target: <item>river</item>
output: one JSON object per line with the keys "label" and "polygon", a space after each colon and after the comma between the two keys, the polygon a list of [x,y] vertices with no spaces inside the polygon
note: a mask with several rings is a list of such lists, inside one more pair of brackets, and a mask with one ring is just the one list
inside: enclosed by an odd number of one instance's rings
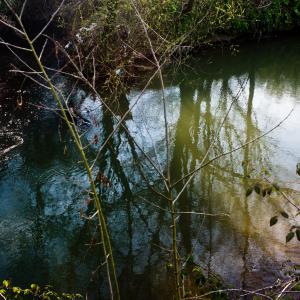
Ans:
{"label": "river", "polygon": [[[217,215],[180,214],[178,221],[179,254],[184,258],[192,255],[193,261],[205,270],[221,276],[226,286],[254,289],[266,286],[285,276],[291,266],[300,264],[299,242],[295,238],[287,244],[285,239],[290,227],[300,221],[300,217],[291,218],[295,211],[283,195],[300,206],[300,179],[296,172],[296,164],[300,162],[300,99],[300,42],[298,37],[286,37],[279,40],[248,43],[236,47],[236,51],[207,50],[205,55],[168,68],[165,73],[165,89],[171,149],[170,166],[173,183],[197,167],[209,148],[208,159],[233,150],[274,128],[293,110],[290,116],[278,127],[264,137],[214,161],[197,173],[177,202],[180,212],[199,212]],[[51,96],[40,88],[30,86],[23,108],[15,107],[15,95],[0,103],[0,129],[2,133],[12,131],[24,140],[23,144],[0,157],[0,278],[12,279],[14,283],[21,286],[34,282],[53,285],[57,290],[84,293],[88,291],[91,300],[99,293],[107,296],[107,284],[99,270],[102,263],[93,222],[85,219],[82,214],[92,213],[89,202],[87,177],[79,162],[79,157],[65,128],[55,113]],[[160,198],[151,189],[162,189],[160,178],[136,144],[165,172],[166,166],[166,152],[163,107],[159,80],[155,80],[141,96],[141,84],[133,87],[121,104],[115,111],[120,115],[140,97],[125,122],[126,130],[120,128],[97,161],[95,173],[104,174],[105,182],[98,184],[102,196],[112,238],[123,299],[170,299],[172,276],[165,266],[170,262],[169,249],[171,241],[170,221],[167,213],[158,207],[167,208],[166,200]],[[73,96],[81,100],[80,112],[91,124],[78,124],[86,142],[91,143],[89,156],[94,157],[100,145],[107,137],[117,123],[95,98],[78,87]],[[246,191],[258,183],[262,189],[275,182],[281,189],[263,197],[254,192],[246,198]],[[1,149],[15,142],[2,136]],[[270,217],[279,216],[278,224],[270,227]],[[177,194],[185,181],[182,180],[175,188]],[[289,219],[282,217],[281,212],[289,213]],[[223,127],[218,129],[229,111]],[[64,85],[66,80],[61,79],[57,84]]]}

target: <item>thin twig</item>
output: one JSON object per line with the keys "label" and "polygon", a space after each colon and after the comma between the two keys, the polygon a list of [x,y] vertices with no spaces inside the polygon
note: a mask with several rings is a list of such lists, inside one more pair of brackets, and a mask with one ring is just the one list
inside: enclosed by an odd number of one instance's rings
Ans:
{"label": "thin twig", "polygon": [[65,1],[66,0],[62,0],[59,6],[56,10],[52,15],[51,17],[45,26],[40,31],[35,37],[35,38],[32,39],[32,43],[34,43],[42,34],[43,36],[43,34],[52,22],[61,9]]}
{"label": "thin twig", "polygon": [[276,300],[279,300],[280,299],[283,294],[284,296],[285,291],[290,287],[295,280],[294,278],[288,282],[280,292],[276,298]]}
{"label": "thin twig", "polygon": [[219,289],[221,290],[212,291],[199,296],[190,297],[184,298],[187,300],[194,300],[201,299],[205,298],[210,295],[217,294],[233,292],[242,292],[247,293],[251,295],[256,295],[270,300],[274,300],[271,297],[257,292],[253,292],[248,290],[242,289]]}
{"label": "thin twig", "polygon": [[24,36],[24,33],[20,30],[14,26],[6,22],[2,19],[0,17],[0,23],[1,23],[17,32],[22,35]]}
{"label": "thin twig", "polygon": [[14,136],[14,137],[17,141],[17,143],[5,149],[0,151],[0,156],[4,155],[16,148],[24,143],[23,137],[22,139],[20,136]]}
{"label": "thin twig", "polygon": [[230,217],[230,215],[226,213],[210,213],[200,212],[196,212],[190,211],[192,212],[184,211],[176,211],[176,214],[190,214],[206,216],[215,217]]}
{"label": "thin twig", "polygon": [[21,50],[29,52],[31,52],[31,49],[26,48],[22,47],[6,42],[3,41],[1,37],[0,40],[0,44],[7,46],[8,46]]}
{"label": "thin twig", "polygon": [[40,60],[42,60],[42,56],[43,54],[48,41],[48,39],[46,39],[44,43],[41,51],[39,57]]}
{"label": "thin twig", "polygon": [[27,5],[27,1],[29,0],[24,0],[21,11],[19,15],[19,17],[21,20],[26,6]]}

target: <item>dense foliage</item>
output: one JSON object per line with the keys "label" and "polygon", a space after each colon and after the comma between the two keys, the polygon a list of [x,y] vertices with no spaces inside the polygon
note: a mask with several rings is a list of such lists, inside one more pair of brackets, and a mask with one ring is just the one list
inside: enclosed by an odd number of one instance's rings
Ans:
{"label": "dense foliage", "polygon": [[101,67],[100,75],[104,75],[111,82],[116,82],[116,70],[124,69],[129,75],[142,70],[148,70],[150,66],[144,58],[152,58],[149,45],[137,14],[141,16],[147,26],[156,53],[162,58],[168,58],[174,54],[183,54],[202,45],[220,41],[230,41],[239,36],[244,35],[259,38],[264,34],[276,31],[288,30],[298,26],[300,18],[300,0],[294,0],[201,0],[141,0],[137,1],[125,0],[107,0],[103,1],[90,0],[82,2],[76,9],[69,3],[65,8],[65,17],[61,18],[61,26],[66,27],[72,24],[70,30],[71,34],[70,39],[78,45],[84,58],[89,53],[93,53],[97,65]]}
{"label": "dense foliage", "polygon": [[[116,79],[116,70],[124,69],[127,75],[131,75],[139,71],[148,70],[149,66],[144,57],[152,58],[148,42],[143,31],[140,21],[137,17],[137,11],[146,23],[156,53],[161,57],[169,57],[175,53],[181,55],[204,44],[208,44],[220,41],[231,41],[235,38],[244,35],[259,38],[265,34],[276,31],[289,30],[298,26],[300,21],[300,0],[184,0],[86,0],[78,1],[70,0],[65,2],[63,11],[58,20],[59,25],[69,33],[68,40],[77,45],[83,57],[92,52],[98,68],[97,69],[98,76],[103,76],[115,85]],[[43,6],[38,0],[28,0],[28,7],[32,13],[38,9],[42,10],[41,14],[33,14],[49,16],[44,12],[53,10],[59,1],[43,1]],[[2,16],[7,14],[3,0],[0,0],[0,12]],[[23,1],[11,0],[10,2],[17,8]]]}

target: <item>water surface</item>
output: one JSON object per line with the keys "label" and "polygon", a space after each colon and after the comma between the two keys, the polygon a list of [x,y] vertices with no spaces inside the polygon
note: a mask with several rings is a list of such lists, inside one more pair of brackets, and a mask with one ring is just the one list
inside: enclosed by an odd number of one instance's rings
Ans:
{"label": "water surface", "polygon": [[[208,51],[204,57],[193,59],[178,67],[170,68],[165,77],[168,123],[170,132],[171,148],[170,168],[173,183],[198,167],[209,147],[208,159],[237,148],[274,127],[294,109],[289,118],[267,136],[217,160],[197,173],[178,201],[178,210],[186,212],[227,213],[230,217],[182,214],[178,220],[179,252],[184,259],[189,256],[207,272],[214,272],[222,277],[225,284],[249,289],[263,287],[282,277],[288,265],[300,263],[299,243],[295,240],[286,245],[285,236],[293,222],[300,221],[281,218],[276,226],[269,227],[270,218],[284,211],[292,215],[294,210],[278,192],[265,197],[253,193],[246,198],[246,190],[257,183],[267,188],[268,181],[277,183],[285,194],[299,205],[300,179],[296,172],[296,165],[300,160],[299,134],[300,42],[297,37],[241,46],[236,56],[227,51]],[[35,282],[54,285],[58,290],[82,292],[97,295],[97,290],[106,296],[106,282],[99,270],[102,262],[94,223],[82,218],[83,214],[92,212],[89,202],[87,177],[79,162],[79,158],[62,123],[54,113],[31,105],[42,103],[53,107],[50,95],[39,89],[31,88],[23,114],[14,107],[15,99],[8,100],[0,107],[2,132],[12,130],[24,138],[24,144],[0,160],[0,278],[12,278],[16,284],[22,285]],[[125,299],[170,299],[171,275],[165,266],[170,260],[168,249],[171,243],[170,220],[167,213],[156,206],[167,208],[166,201],[153,192],[152,188],[164,190],[159,175],[142,153],[141,149],[156,163],[162,172],[166,172],[166,153],[163,108],[159,81],[155,81],[145,92],[126,120],[126,129],[119,129],[96,163],[95,177],[99,170],[109,180],[109,184],[98,183],[107,214],[117,261],[121,290]],[[86,141],[91,143],[90,156],[95,156],[97,149],[117,123],[94,97],[79,89],[74,96],[84,100],[79,109],[92,125],[79,124]],[[141,88],[135,86],[123,101],[125,108],[133,104],[141,92]],[[174,193],[179,193],[185,181],[181,181],[176,187]],[[120,116],[125,110],[121,105],[115,110]],[[229,110],[226,121],[219,133],[219,127]],[[0,144],[8,144],[7,139]]]}

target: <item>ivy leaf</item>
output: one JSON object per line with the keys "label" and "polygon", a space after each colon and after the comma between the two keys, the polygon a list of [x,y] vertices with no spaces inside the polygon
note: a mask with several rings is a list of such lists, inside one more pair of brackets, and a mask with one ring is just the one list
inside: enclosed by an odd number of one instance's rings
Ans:
{"label": "ivy leaf", "polygon": [[31,284],[30,287],[32,291],[37,292],[41,289],[40,288],[37,284]]}
{"label": "ivy leaf", "polygon": [[13,287],[12,291],[13,289],[13,293],[18,294],[22,293],[21,292],[21,289],[18,287]]}
{"label": "ivy leaf", "polygon": [[298,228],[296,231],[296,235],[299,242],[300,240],[300,231]]}
{"label": "ivy leaf", "polygon": [[288,219],[289,217],[289,215],[284,211],[282,211],[281,214],[283,217]]}
{"label": "ivy leaf", "polygon": [[253,190],[253,188],[251,187],[247,189],[246,193],[246,197],[250,196],[252,194]]}
{"label": "ivy leaf", "polygon": [[10,285],[10,281],[8,280],[4,280],[3,282],[3,286],[6,288],[8,288]]}
{"label": "ivy leaf", "polygon": [[295,233],[293,232],[289,232],[286,236],[286,243],[287,243],[292,240],[295,235]]}
{"label": "ivy leaf", "polygon": [[278,221],[278,217],[276,216],[275,216],[271,218],[270,221],[270,226],[271,226],[275,225]]}
{"label": "ivy leaf", "polygon": [[24,291],[24,295],[28,295],[32,294],[32,291],[29,289],[25,289]]}

